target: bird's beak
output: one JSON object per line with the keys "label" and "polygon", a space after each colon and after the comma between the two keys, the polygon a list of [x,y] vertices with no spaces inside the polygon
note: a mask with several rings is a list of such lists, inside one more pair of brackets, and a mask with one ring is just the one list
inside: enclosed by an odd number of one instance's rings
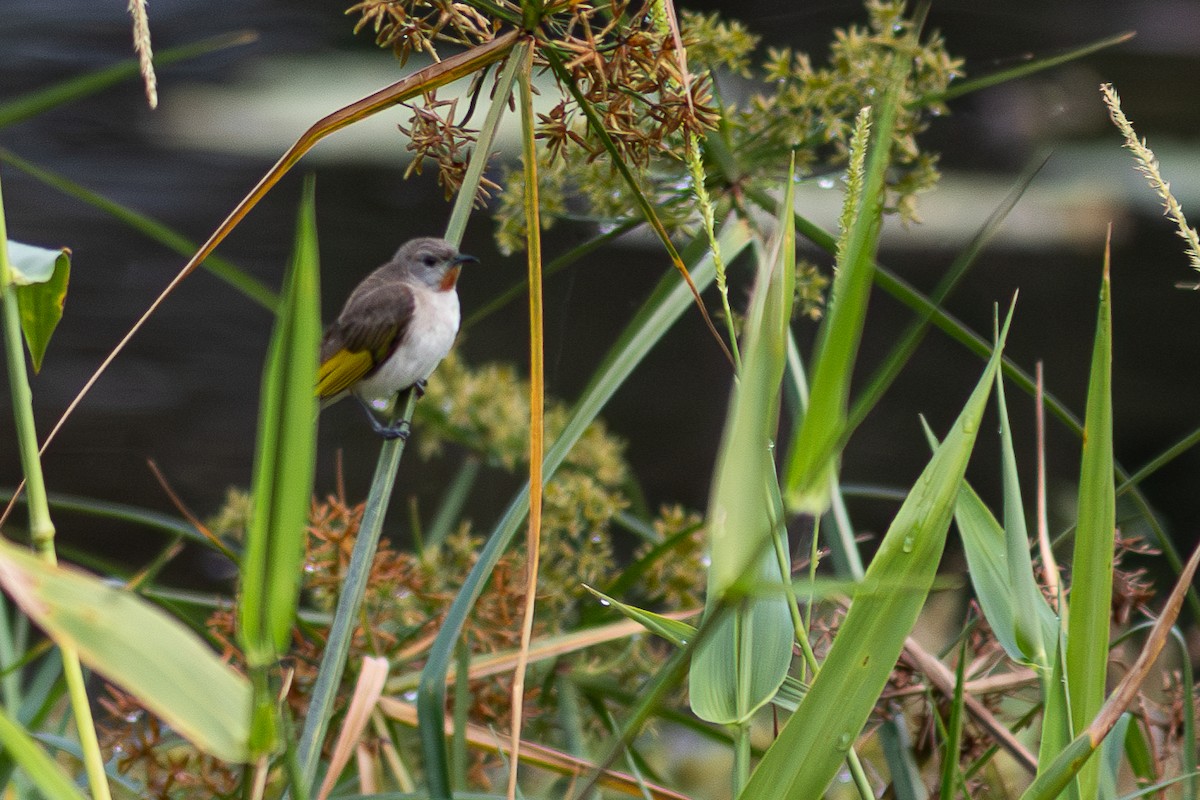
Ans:
{"label": "bird's beak", "polygon": [[457,266],[466,263],[479,263],[479,259],[477,257],[467,254],[461,253],[453,258],[452,263]]}

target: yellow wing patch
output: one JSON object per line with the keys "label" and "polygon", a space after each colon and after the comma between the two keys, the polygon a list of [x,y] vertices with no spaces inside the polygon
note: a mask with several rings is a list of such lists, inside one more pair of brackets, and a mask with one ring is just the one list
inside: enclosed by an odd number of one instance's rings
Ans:
{"label": "yellow wing patch", "polygon": [[369,350],[351,351],[342,348],[321,364],[319,369],[315,395],[322,399],[331,398],[350,388],[371,370],[375,363]]}

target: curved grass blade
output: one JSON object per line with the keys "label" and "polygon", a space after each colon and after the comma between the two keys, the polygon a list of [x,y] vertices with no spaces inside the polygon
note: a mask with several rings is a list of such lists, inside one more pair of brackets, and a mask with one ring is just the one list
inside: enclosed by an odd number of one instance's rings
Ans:
{"label": "curved grass blade", "polygon": [[[1007,320],[984,373],[952,428],[917,481],[890,526],[820,670],[796,713],[791,717],[754,772],[739,800],[814,800],[822,796],[862,728],[887,680],[935,578],[957,495],[993,383],[1008,328]],[[899,591],[888,588],[891,583],[918,587]]]}
{"label": "curved grass blade", "polygon": [[[983,359],[989,358],[992,352],[991,344],[954,316],[937,307],[929,298],[884,266],[876,264],[875,281],[878,287],[917,313],[928,316],[933,325],[970,351]],[[1132,487],[1131,496],[1140,514],[1154,535],[1156,543],[1177,575],[1182,569],[1183,562],[1175,545],[1151,504],[1139,489]],[[1040,394],[1047,409],[1073,434],[1082,436],[1083,424],[1061,400],[1050,392]],[[1002,371],[1005,377],[1031,397],[1038,396],[1036,380],[1025,370],[1006,356],[1002,362]],[[836,238],[798,213],[796,217],[797,230],[816,245],[829,252],[835,252]],[[1194,589],[1189,589],[1188,600],[1194,613],[1200,616],[1200,597]],[[760,193],[748,192],[756,202],[767,208],[775,208],[775,202]],[[1117,479],[1127,481],[1129,473],[1115,464]],[[1173,446],[1170,452],[1176,455],[1183,451]]]}
{"label": "curved grass blade", "polygon": [[[441,731],[446,699],[445,677],[453,661],[454,651],[467,617],[501,555],[508,546],[528,511],[529,489],[527,485],[514,498],[497,524],[450,608],[432,647],[421,679],[417,701],[423,728],[436,731],[436,735],[422,736],[426,770],[430,780],[429,792],[433,798],[447,798],[450,794],[448,760]],[[582,434],[633,370],[693,301],[690,290],[672,274],[663,279],[611,348],[577,402],[560,435],[547,450],[543,470],[543,480],[549,480]],[[724,227],[719,237],[723,253],[731,260],[750,242],[750,232],[744,223],[734,222]],[[715,278],[712,260],[705,254],[691,271],[697,287],[706,287]],[[705,243],[698,240],[694,254],[703,254]]]}
{"label": "curved grass blade", "polygon": [[[150,239],[186,257],[196,252],[196,243],[157,220],[133,210],[60,175],[0,147],[0,160],[66,195],[73,197],[113,217]],[[274,312],[278,303],[277,294],[260,280],[228,261],[215,255],[210,255],[202,264],[204,269],[262,306]]]}
{"label": "curved grass blade", "polygon": [[1137,32],[1129,31],[1098,40],[1058,55],[1033,60],[1012,68],[976,78],[962,81],[949,87],[943,92],[925,95],[915,99],[912,104],[916,106],[924,106],[943,102],[996,85],[1014,80],[1085,57],[1100,50],[1121,44],[1133,38]]}

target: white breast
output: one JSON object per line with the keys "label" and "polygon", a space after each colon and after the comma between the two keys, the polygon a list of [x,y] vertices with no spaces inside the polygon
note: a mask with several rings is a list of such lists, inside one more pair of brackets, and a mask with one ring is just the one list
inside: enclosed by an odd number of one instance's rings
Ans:
{"label": "white breast", "polygon": [[412,318],[402,341],[393,354],[370,376],[362,380],[354,389],[355,393],[376,408],[385,408],[394,394],[428,377],[449,351],[455,340],[460,324],[460,308],[456,291],[435,291],[424,287],[414,293],[415,304]]}

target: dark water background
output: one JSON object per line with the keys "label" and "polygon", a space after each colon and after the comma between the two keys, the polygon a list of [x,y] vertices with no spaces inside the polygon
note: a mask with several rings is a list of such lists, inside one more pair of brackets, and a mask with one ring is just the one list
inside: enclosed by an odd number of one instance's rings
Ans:
{"label": "dark water background", "polygon": [[[956,101],[926,137],[950,177],[1001,186],[1040,151],[1053,153],[1036,186],[1061,193],[1061,206],[1083,210],[1048,220],[1017,214],[1009,224],[1011,236],[990,249],[948,307],[978,330],[990,331],[992,307],[1022,290],[1008,352],[1025,367],[1044,359],[1051,391],[1081,412],[1094,319],[1104,225],[1114,220],[1117,456],[1133,469],[1200,423],[1196,400],[1200,295],[1172,287],[1190,276],[1178,241],[1124,155],[1095,92],[1100,81],[1115,82],[1140,133],[1178,157],[1163,164],[1185,207],[1200,214],[1200,114],[1194,101],[1200,78],[1200,2],[1087,2],[1058,3],[935,2],[930,19],[976,76],[1133,28],[1140,32],[1134,41],[1066,67]],[[260,370],[271,321],[262,309],[206,273],[197,273],[176,292],[99,383],[45,457],[51,490],[172,511],[145,463],[154,458],[181,497],[202,516],[215,512],[228,486],[249,483]],[[183,145],[145,105],[139,84],[132,82],[0,131],[0,145],[203,240],[277,156]],[[185,261],[110,219],[6,166],[0,167],[10,237],[32,244],[71,246],[75,255],[67,311],[34,388],[38,430],[44,435],[101,359]],[[695,313],[686,316],[604,411],[611,428],[628,441],[628,455],[651,506],[674,501],[703,510],[731,376]],[[331,61],[352,53],[390,65],[331,3],[257,1],[232,4],[159,0],[149,7],[156,50],[247,27],[260,34],[257,43],[159,71],[163,108],[183,88],[234,84],[254,65],[290,54]],[[333,158],[315,160],[325,315],[332,316],[353,284],[409,236],[441,231],[449,210],[430,176],[402,182],[403,163]],[[667,266],[655,247],[628,245],[599,253],[546,285],[548,390],[569,400],[577,396],[600,357]],[[7,0],[0,3],[0,102],[130,56],[129,25],[122,2]],[[980,372],[979,360],[936,332],[848,449],[844,471],[847,482],[909,486],[927,455],[915,413],[944,429]],[[288,257],[302,166],[258,206],[218,252],[275,287]],[[819,63],[833,28],[863,17],[857,3],[794,4],[780,1],[724,4],[770,42],[811,50]],[[355,409],[345,404],[322,415],[317,490],[332,490],[335,450],[343,447],[350,495],[364,496],[378,445]],[[924,290],[932,287],[981,219],[957,221],[933,236],[894,231],[886,240],[881,259]],[[1193,542],[1200,513],[1200,457],[1187,453],[1145,485],[1185,549]],[[476,216],[463,247],[485,263],[464,276],[460,293],[467,313],[523,276],[523,261],[497,255],[486,218]],[[162,542],[156,535],[65,513],[55,517],[65,542],[92,552],[143,562]],[[525,306],[519,301],[466,334],[460,348],[470,363],[527,360]],[[404,537],[409,496],[430,510],[453,465],[406,458],[388,533]],[[908,322],[907,312],[881,294],[874,299],[863,351],[867,367]],[[1069,496],[1077,469],[1077,440],[1057,425],[1050,432],[1052,497]],[[517,481],[499,474],[480,486],[470,511],[485,530]],[[0,394],[0,488],[20,479],[7,390]],[[1031,403],[1010,390],[1023,465],[1032,466]],[[984,436],[970,474],[994,498],[995,443]],[[335,105],[316,94],[282,128],[287,140]],[[856,520],[867,531],[886,527],[892,506],[866,501],[854,506]],[[586,237],[587,230],[562,225],[546,244],[551,257]],[[197,566],[183,558],[172,579],[192,583]],[[1122,188],[1093,197],[1097,184]],[[1074,511],[1054,508],[1059,525]],[[806,341],[812,325],[796,324]]]}

